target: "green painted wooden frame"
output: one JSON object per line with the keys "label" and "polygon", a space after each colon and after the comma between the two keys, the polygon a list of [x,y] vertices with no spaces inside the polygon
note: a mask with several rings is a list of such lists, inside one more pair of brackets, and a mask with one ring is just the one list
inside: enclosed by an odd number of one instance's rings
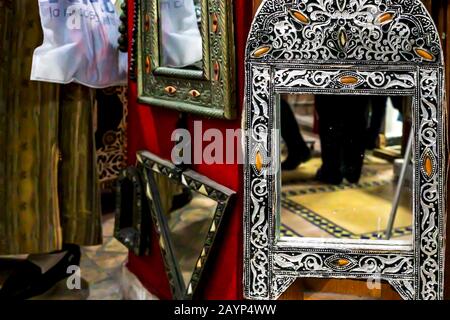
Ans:
{"label": "green painted wooden frame", "polygon": [[179,111],[193,113],[214,118],[234,119],[236,115],[235,100],[235,57],[232,0],[202,0],[202,17],[201,28],[203,43],[203,70],[183,70],[172,68],[160,67],[159,24],[159,11],[158,0],[137,0],[139,5],[138,14],[138,101],[145,104],[174,109]]}

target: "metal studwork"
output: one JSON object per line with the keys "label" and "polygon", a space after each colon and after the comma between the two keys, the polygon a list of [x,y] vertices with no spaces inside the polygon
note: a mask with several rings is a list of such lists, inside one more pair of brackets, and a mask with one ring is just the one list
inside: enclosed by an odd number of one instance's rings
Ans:
{"label": "metal studwork", "polygon": [[138,62],[137,59],[138,43],[137,39],[138,31],[138,21],[139,1],[135,0],[134,2],[133,11],[133,24],[132,28],[131,51],[130,55],[129,72],[129,76],[131,80],[137,80],[137,66]]}
{"label": "metal studwork", "polygon": [[124,1],[121,5],[121,9],[122,11],[120,15],[120,17],[121,23],[119,27],[119,31],[120,35],[118,40],[119,46],[119,50],[122,52],[128,52],[128,18],[127,11],[128,7],[127,5],[127,1]]}

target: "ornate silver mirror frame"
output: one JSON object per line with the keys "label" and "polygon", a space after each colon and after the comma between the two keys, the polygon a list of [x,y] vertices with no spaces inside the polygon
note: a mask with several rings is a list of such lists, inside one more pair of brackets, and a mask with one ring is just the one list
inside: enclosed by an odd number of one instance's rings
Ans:
{"label": "ornate silver mirror frame", "polygon": [[[146,196],[149,201],[152,218],[159,240],[161,252],[164,259],[167,274],[174,299],[181,300],[185,300],[192,299],[194,295],[218,231],[220,227],[223,217],[226,212],[235,193],[235,192],[191,170],[182,170],[170,162],[162,159],[155,155],[146,151],[142,151],[137,153],[138,163],[138,168],[144,179]],[[209,227],[209,230],[204,240],[203,248],[199,251],[199,255],[190,279],[189,283],[186,285],[182,277],[178,263],[175,256],[166,217],[161,206],[161,195],[168,190],[159,190],[154,178],[155,173],[159,174],[168,178],[172,181],[178,183],[199,194],[215,201],[217,205]]]}
{"label": "ornate silver mirror frame", "polygon": [[[257,13],[248,39],[246,57],[246,93],[245,116],[246,141],[244,229],[245,240],[244,267],[244,296],[250,299],[276,299],[299,277],[368,279],[375,276],[389,282],[404,299],[443,299],[443,294],[446,176],[446,130],[443,57],[438,33],[432,20],[420,0],[265,0]],[[293,238],[278,238],[277,229],[280,197],[279,154],[278,118],[277,97],[281,93],[359,94],[372,95],[413,95],[413,126],[416,133],[414,143],[414,239],[411,246],[391,241],[330,240]]]}
{"label": "ornate silver mirror frame", "polygon": [[[201,24],[203,55],[203,70],[191,70],[160,67],[159,4],[159,0],[136,0],[135,15],[140,17],[134,21],[137,25],[137,36],[138,86],[138,98],[139,102],[186,112],[199,114],[208,117],[234,119],[236,115],[235,104],[235,59],[232,0],[201,0],[202,7]],[[133,49],[132,64],[134,64],[136,54]]]}

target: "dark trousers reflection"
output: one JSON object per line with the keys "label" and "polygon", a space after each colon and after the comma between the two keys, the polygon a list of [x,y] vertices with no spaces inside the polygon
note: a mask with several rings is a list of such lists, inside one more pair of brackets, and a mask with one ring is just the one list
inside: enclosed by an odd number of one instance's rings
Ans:
{"label": "dark trousers reflection", "polygon": [[357,183],[360,178],[365,152],[367,121],[367,113],[369,100],[368,96],[321,95],[316,97],[316,109],[319,120],[319,132],[321,143],[322,166],[317,173],[316,178],[323,182],[333,184],[340,184],[344,178],[351,183]]}
{"label": "dark trousers reflection", "polygon": [[300,164],[309,160],[311,156],[310,150],[301,134],[300,129],[293,111],[288,103],[281,97],[280,106],[281,136],[285,142],[288,154],[287,158],[282,162],[281,166],[282,170],[294,170]]}

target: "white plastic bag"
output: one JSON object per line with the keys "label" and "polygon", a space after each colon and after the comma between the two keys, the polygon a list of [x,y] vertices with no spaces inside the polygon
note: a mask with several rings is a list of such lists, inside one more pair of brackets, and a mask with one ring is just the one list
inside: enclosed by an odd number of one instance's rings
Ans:
{"label": "white plastic bag", "polygon": [[66,84],[72,82],[76,82],[94,88],[102,88],[119,85],[125,85],[127,81],[127,54],[118,51],[119,26],[120,20],[113,2],[109,0],[39,0],[41,22],[44,36],[43,44],[34,51],[31,80],[34,80]]}
{"label": "white plastic bag", "polygon": [[197,17],[193,0],[160,0],[160,7],[161,32],[162,58],[162,65],[169,67],[184,67],[196,63],[202,59],[202,40],[197,21]]}

